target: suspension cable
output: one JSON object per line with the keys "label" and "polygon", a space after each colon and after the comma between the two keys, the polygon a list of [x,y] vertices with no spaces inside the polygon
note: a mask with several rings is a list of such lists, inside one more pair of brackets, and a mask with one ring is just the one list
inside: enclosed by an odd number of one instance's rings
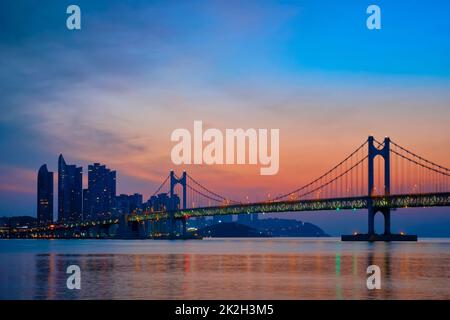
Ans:
{"label": "suspension cable", "polygon": [[189,179],[195,184],[205,191],[211,194],[216,197],[221,199],[225,201],[229,201],[237,204],[241,203],[240,201],[236,201],[234,200],[228,199],[212,191],[205,187],[193,178],[188,174],[186,174]]}
{"label": "suspension cable", "polygon": [[152,197],[159,193],[165,184],[168,180],[170,176],[168,175],[166,178],[158,188],[152,195]]}
{"label": "suspension cable", "polygon": [[272,201],[274,201],[279,200],[288,196],[292,194],[297,193],[309,187],[314,184],[322,178],[326,177],[327,175],[331,173],[339,167],[354,155],[366,145],[367,141],[366,141],[347,157],[331,169],[316,179],[305,185],[288,193],[283,194],[272,199]]}
{"label": "suspension cable", "polygon": [[435,172],[446,176],[450,176],[450,173],[446,173],[438,170],[434,168],[428,166],[424,164],[418,162],[406,156],[401,154],[396,151],[391,149],[390,151],[395,154],[415,164],[423,167]]}
{"label": "suspension cable", "polygon": [[210,200],[218,202],[222,202],[224,200],[228,200],[226,199],[217,199],[210,196],[198,190],[187,184],[187,189],[188,187],[191,191],[203,196],[204,197]]}
{"label": "suspension cable", "polygon": [[430,161],[412,152],[392,141],[391,142],[391,143],[400,149],[413,156],[429,164],[437,167],[441,169],[446,171],[450,171],[450,169],[437,164]]}
{"label": "suspension cable", "polygon": [[351,167],[345,171],[341,173],[334,178],[323,185],[320,186],[312,190],[301,195],[299,195],[299,198],[306,196],[328,185],[334,182],[340,178],[345,175],[350,171],[356,167],[360,164],[364,162],[368,157],[367,154],[366,156],[356,163]]}

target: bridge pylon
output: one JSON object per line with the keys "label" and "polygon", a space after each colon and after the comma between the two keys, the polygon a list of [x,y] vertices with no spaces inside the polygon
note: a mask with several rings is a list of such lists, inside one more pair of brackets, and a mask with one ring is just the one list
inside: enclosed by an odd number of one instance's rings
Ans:
{"label": "bridge pylon", "polygon": [[[387,207],[378,207],[374,205],[373,196],[390,196],[390,188],[391,184],[390,177],[390,138],[385,136],[384,143],[377,145],[373,136],[369,136],[367,141],[368,145],[368,193],[367,197],[368,211],[368,234],[344,235],[340,238],[344,241],[417,241],[417,235],[408,235],[391,234],[391,208]],[[384,190],[379,190],[376,193],[374,179],[375,174],[374,165],[374,161],[377,156],[383,157],[384,163]],[[384,218],[384,234],[376,234],[375,229],[375,217],[377,213],[381,213]]]}
{"label": "bridge pylon", "polygon": [[172,169],[170,172],[170,191],[171,207],[167,208],[169,215],[169,229],[170,237],[175,237],[175,228],[176,224],[174,215],[176,210],[180,208],[175,208],[174,196],[175,194],[174,189],[177,184],[181,185],[182,189],[182,209],[186,209],[186,182],[186,171],[183,171],[182,176],[179,178],[176,177],[174,172]]}
{"label": "bridge pylon", "polygon": [[389,137],[385,137],[383,147],[379,149],[375,144],[374,136],[369,136],[368,139],[368,236],[375,236],[375,229],[374,224],[375,220],[375,216],[379,211],[383,214],[385,223],[384,227],[384,235],[391,235],[390,226],[390,208],[379,208],[374,206],[372,197],[375,195],[374,174],[374,161],[377,156],[381,156],[384,161],[384,190],[380,190],[384,196],[390,196],[390,141]]}

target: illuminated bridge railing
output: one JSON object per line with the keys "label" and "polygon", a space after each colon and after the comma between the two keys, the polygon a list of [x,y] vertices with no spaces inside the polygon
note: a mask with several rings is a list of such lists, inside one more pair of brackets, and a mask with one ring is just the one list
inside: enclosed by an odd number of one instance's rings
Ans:
{"label": "illuminated bridge railing", "polygon": [[[153,220],[155,221],[168,219],[170,214],[166,211],[157,211],[159,212],[154,212],[146,214],[144,214],[132,215],[128,216],[128,222],[136,222]],[[178,216],[179,218],[182,216]]]}
{"label": "illuminated bridge railing", "polygon": [[[324,199],[258,203],[197,208],[175,211],[175,219],[221,215],[263,213],[290,212],[313,211],[340,210],[355,210],[368,208],[369,197],[355,197],[353,198],[346,198]],[[375,207],[383,208],[387,207],[392,208],[433,207],[439,207],[450,206],[450,193],[432,193],[428,194],[401,195],[381,196],[376,196],[372,197],[372,202]],[[120,223],[119,219],[107,219],[103,220],[87,221],[77,223],[35,227],[24,229],[18,229],[12,228],[11,233],[26,233],[81,229],[93,227],[101,227]],[[167,220],[170,217],[167,211],[161,211],[144,214],[128,216],[128,221],[133,222]]]}
{"label": "illuminated bridge railing", "polygon": [[[302,200],[292,201],[259,203],[197,208],[175,211],[175,218],[196,217],[237,214],[267,213],[284,212],[314,211],[337,210],[348,210],[367,209],[369,197],[354,197],[356,198]],[[381,208],[385,207],[396,208],[421,207],[431,207],[450,206],[450,193],[438,193],[434,194],[404,195],[378,196],[372,197],[373,205]],[[129,217],[129,221],[139,221],[168,219],[168,212],[160,212],[156,214],[138,215]]]}
{"label": "illuminated bridge railing", "polygon": [[367,197],[357,197],[359,198],[336,199],[324,199],[310,200],[294,201],[272,202],[224,206],[183,210],[174,213],[176,217],[181,217],[186,215],[190,217],[209,216],[218,215],[241,214],[264,213],[286,212],[305,211],[335,210],[346,209],[360,209],[367,208]]}
{"label": "illuminated bridge railing", "polygon": [[68,229],[85,228],[97,226],[105,226],[119,223],[119,219],[113,218],[115,219],[106,219],[98,220],[86,221],[75,223],[56,224],[54,225],[40,226],[32,227],[24,230],[22,231],[32,232],[41,231],[39,232],[46,231],[61,230]]}
{"label": "illuminated bridge railing", "polygon": [[393,195],[387,198],[380,197],[375,199],[374,205],[381,207],[399,208],[418,207],[441,207],[450,206],[450,193],[431,193],[429,194],[401,195]]}

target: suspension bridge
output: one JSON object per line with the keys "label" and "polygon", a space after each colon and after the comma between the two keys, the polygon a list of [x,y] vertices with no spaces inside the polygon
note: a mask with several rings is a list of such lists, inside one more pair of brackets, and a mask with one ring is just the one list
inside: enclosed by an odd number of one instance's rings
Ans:
{"label": "suspension bridge", "polygon": [[[173,202],[159,210],[147,210],[140,213],[122,216],[118,218],[32,228],[23,232],[27,234],[42,234],[61,230],[70,236],[72,231],[85,228],[107,229],[112,225],[119,225],[119,234],[141,234],[148,236],[150,230],[158,230],[158,225],[164,224],[168,238],[174,238],[177,233],[182,235],[186,234],[186,221],[191,218],[221,215],[231,215],[265,213],[331,210],[349,210],[368,209],[368,230],[367,234],[343,235],[341,240],[348,241],[416,241],[417,235],[391,234],[391,211],[398,208],[429,207],[437,207],[450,206],[450,169],[427,159],[391,140],[387,136],[382,142],[369,135],[367,140],[336,165],[312,181],[293,190],[265,200],[251,203],[236,199],[232,199],[212,190],[185,172],[179,177],[172,170],[153,194],[167,193],[170,199],[179,198],[179,203]],[[374,222],[376,214],[382,214],[384,218],[384,233],[376,234]],[[181,187],[181,192],[175,193],[177,187]]]}

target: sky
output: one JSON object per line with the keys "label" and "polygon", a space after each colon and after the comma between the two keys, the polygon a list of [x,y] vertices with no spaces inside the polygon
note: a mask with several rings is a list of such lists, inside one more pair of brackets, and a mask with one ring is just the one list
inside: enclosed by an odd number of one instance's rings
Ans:
{"label": "sky", "polygon": [[[446,167],[450,166],[450,18],[450,3],[444,0],[354,1],[163,1],[73,0],[23,1],[3,0],[0,7],[0,215],[36,215],[36,172],[45,162],[51,171],[57,171],[57,158],[61,152],[69,164],[83,165],[85,173],[89,163],[100,162],[118,171],[118,193],[142,193],[146,199],[159,185],[170,169],[186,171],[212,189],[234,198],[260,199],[262,195],[284,193],[308,182],[330,168],[358,146],[371,134],[381,139],[385,136]],[[280,170],[276,176],[260,176],[258,166],[176,166],[171,163],[170,153],[174,143],[170,141],[170,133],[179,127],[192,130],[194,120],[201,120],[207,128],[280,128]],[[425,224],[422,218],[425,210],[413,210],[400,214],[393,224],[427,235],[450,235],[450,208],[428,210]],[[294,215],[312,221],[331,233],[350,232],[356,227],[363,228],[366,216],[334,218],[329,212],[313,216]],[[66,7],[76,3],[81,9],[81,30],[70,31],[66,27]],[[381,9],[381,30],[370,30],[366,27],[367,7],[376,3]]]}

